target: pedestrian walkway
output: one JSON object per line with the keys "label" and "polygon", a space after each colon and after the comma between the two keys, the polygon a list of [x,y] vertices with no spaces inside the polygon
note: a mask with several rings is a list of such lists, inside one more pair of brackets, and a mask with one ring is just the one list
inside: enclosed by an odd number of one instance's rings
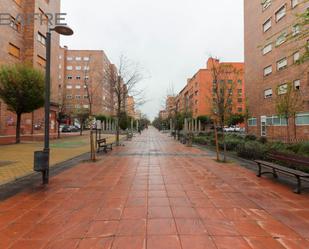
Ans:
{"label": "pedestrian walkway", "polygon": [[186,147],[176,142],[171,138],[151,129],[136,137],[124,147],[119,147],[95,164],[85,163],[68,170],[51,179],[51,184],[45,188],[40,186],[25,191],[0,203],[0,248],[23,249],[47,248],[52,249],[89,249],[93,248],[108,249],[254,249],[309,249],[309,201],[308,194],[298,195],[292,193],[289,187],[266,178],[260,179],[252,172],[235,164],[219,164],[199,149]]}

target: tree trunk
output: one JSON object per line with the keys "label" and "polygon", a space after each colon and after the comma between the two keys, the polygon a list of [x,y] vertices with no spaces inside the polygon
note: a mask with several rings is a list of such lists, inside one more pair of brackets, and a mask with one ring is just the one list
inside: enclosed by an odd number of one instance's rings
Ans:
{"label": "tree trunk", "polygon": [[224,156],[223,161],[226,162],[226,149],[225,134],[224,127],[222,126],[221,125],[222,129],[222,137],[224,149]]}
{"label": "tree trunk", "polygon": [[80,123],[80,136],[84,135],[83,134],[83,123]]}
{"label": "tree trunk", "polygon": [[21,130],[20,132],[21,124],[21,118],[22,114],[21,113],[17,113],[16,129],[16,144],[20,144],[21,140],[20,138],[20,134]]}
{"label": "tree trunk", "polygon": [[215,139],[216,149],[217,161],[220,161],[220,156],[219,152],[220,154],[219,147],[218,137],[217,126],[215,122],[214,125],[215,135]]}
{"label": "tree trunk", "polygon": [[294,137],[296,143],[297,141],[297,131],[296,118],[294,114],[293,118],[294,128]]}
{"label": "tree trunk", "polygon": [[287,143],[290,143],[290,137],[289,124],[289,118],[286,118],[287,124]]}
{"label": "tree trunk", "polygon": [[116,146],[120,146],[120,129],[119,118],[119,114],[116,120]]}
{"label": "tree trunk", "polygon": [[57,121],[57,125],[58,123],[57,128],[57,137],[59,140],[61,136],[60,125],[61,122],[58,120]]}

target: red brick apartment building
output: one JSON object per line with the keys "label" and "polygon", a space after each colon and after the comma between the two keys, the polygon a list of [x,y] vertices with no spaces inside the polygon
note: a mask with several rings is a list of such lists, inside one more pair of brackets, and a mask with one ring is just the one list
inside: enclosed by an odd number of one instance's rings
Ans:
{"label": "red brick apartment building", "polygon": [[63,79],[59,81],[59,86],[62,90],[62,94],[59,95],[59,102],[62,103],[65,113],[74,115],[75,112],[81,109],[89,109],[93,115],[97,115],[101,114],[110,116],[114,114],[114,108],[112,80],[112,70],[111,63],[104,52],[100,50],[70,50],[66,47],[61,49],[61,53],[59,56],[59,67],[64,72],[58,76]]}
{"label": "red brick apartment building", "polygon": [[303,110],[298,113],[294,123],[294,119],[289,121],[290,134],[293,134],[296,129],[296,138],[309,139],[309,78],[308,61],[300,66],[297,62],[304,51],[309,38],[302,39],[297,41],[297,37],[302,31],[296,23],[296,15],[303,12],[309,7],[309,3],[302,0],[244,0],[245,29],[245,63],[246,67],[245,71],[246,93],[248,100],[248,105],[249,111],[252,117],[248,122],[249,128],[249,132],[258,136],[265,136],[271,139],[285,140],[287,136],[287,127],[286,120],[277,115],[275,101],[277,95],[276,91],[280,89],[285,89],[287,81],[293,83],[295,91],[301,91],[303,98]]}
{"label": "red brick apartment building", "polygon": [[245,88],[243,71],[244,69],[244,63],[234,63],[236,62],[228,63],[229,62],[220,63],[220,61],[212,58],[209,58],[205,69],[201,69],[191,78],[187,80],[187,84],[181,91],[178,95],[176,99],[178,106],[178,112],[191,113],[194,118],[205,115],[210,116],[212,115],[213,101],[213,74],[211,68],[215,65],[230,65],[241,73],[230,75],[231,77],[230,82],[235,85],[232,87],[233,93],[232,92],[233,100],[232,106],[233,106],[232,113],[243,113],[245,109]]}
{"label": "red brick apartment building", "polygon": [[[18,24],[9,26],[1,25],[0,28],[0,64],[27,62],[38,68],[45,70],[45,36],[47,29],[47,24],[41,25],[40,20],[33,20],[27,25]],[[38,13],[42,14],[49,13],[60,13],[60,0],[0,0],[0,13],[9,13],[13,21],[18,14],[33,13]],[[57,68],[59,49],[59,35],[53,32],[52,37],[52,56],[51,60],[52,66],[51,76],[53,74],[51,86],[51,102],[57,103],[59,94],[58,81],[58,66]],[[43,108],[30,114],[23,114],[21,128],[23,133],[42,133],[44,128]],[[16,116],[8,110],[6,105],[0,99],[0,135],[15,134],[15,130]],[[55,103],[51,110],[51,131],[56,132],[56,114],[57,106]]]}

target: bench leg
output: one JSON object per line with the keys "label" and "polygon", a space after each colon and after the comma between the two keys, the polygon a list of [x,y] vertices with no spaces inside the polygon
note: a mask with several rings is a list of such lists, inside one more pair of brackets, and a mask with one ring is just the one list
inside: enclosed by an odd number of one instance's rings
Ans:
{"label": "bench leg", "polygon": [[261,164],[258,164],[258,169],[259,167],[257,177],[261,177],[261,174],[262,168]]}
{"label": "bench leg", "polygon": [[274,178],[278,178],[278,176],[275,169],[273,169],[273,174]]}
{"label": "bench leg", "polygon": [[297,187],[294,191],[294,193],[299,194],[301,194],[301,180],[299,176],[296,176],[297,180]]}

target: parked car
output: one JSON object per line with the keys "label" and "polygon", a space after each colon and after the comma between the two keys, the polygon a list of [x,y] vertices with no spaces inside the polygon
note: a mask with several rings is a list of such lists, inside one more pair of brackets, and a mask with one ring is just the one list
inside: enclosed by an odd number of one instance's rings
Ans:
{"label": "parked car", "polygon": [[80,129],[76,126],[72,125],[70,127],[71,132],[78,132],[79,130]]}
{"label": "parked car", "polygon": [[68,133],[66,132],[71,132],[70,125],[65,125],[61,128],[61,132]]}

